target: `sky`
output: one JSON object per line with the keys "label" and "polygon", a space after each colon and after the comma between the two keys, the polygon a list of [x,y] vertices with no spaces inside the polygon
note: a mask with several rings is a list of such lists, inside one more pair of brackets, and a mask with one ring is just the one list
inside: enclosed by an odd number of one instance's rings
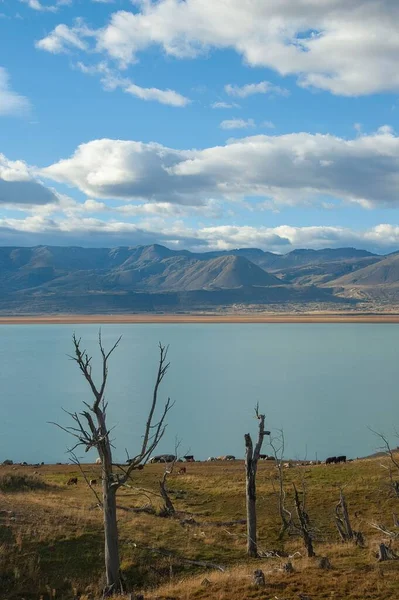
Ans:
{"label": "sky", "polygon": [[284,254],[294,249],[351,246],[385,254],[399,249],[399,4],[398,0],[185,0],[0,0],[0,245],[31,246],[40,244],[106,247],[160,243],[174,249],[206,250],[254,247]]}

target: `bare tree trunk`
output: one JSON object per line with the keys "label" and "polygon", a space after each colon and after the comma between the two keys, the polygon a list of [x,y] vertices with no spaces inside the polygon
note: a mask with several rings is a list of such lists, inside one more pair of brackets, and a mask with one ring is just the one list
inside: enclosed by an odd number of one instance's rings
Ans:
{"label": "bare tree trunk", "polygon": [[295,505],[297,514],[299,521],[301,534],[304,542],[305,547],[307,551],[308,557],[314,557],[315,555],[312,538],[309,529],[309,518],[307,514],[303,508],[295,484],[294,485],[294,491]]}
{"label": "bare tree trunk", "polygon": [[345,497],[341,489],[340,494],[340,498],[339,502],[336,507],[336,515],[335,519],[337,528],[343,542],[348,541],[354,539],[354,533],[351,526]]}
{"label": "bare tree trunk", "polygon": [[170,516],[175,514],[175,508],[169,496],[168,492],[166,488],[166,480],[167,478],[165,473],[163,477],[159,482],[161,496],[164,502],[163,512],[162,516]]}
{"label": "bare tree trunk", "polygon": [[256,475],[252,470],[247,470],[246,491],[247,524],[247,550],[248,556],[256,558],[258,554],[257,545],[257,525],[256,502],[256,483],[255,479]]}
{"label": "bare tree trunk", "polygon": [[271,439],[269,443],[273,451],[276,466],[278,474],[278,506],[281,522],[281,526],[278,539],[282,540],[286,532],[290,530],[292,526],[292,515],[286,508],[285,503],[286,495],[284,483],[284,459],[285,439],[283,430],[280,430],[279,434],[276,438]]}
{"label": "bare tree trunk", "polygon": [[110,486],[108,481],[105,477],[103,480],[103,510],[104,522],[105,544],[105,558],[106,580],[106,588],[104,591],[104,596],[110,595],[116,593],[123,593],[123,585],[121,580],[118,535],[116,504],[116,496],[115,489]]}
{"label": "bare tree trunk", "polygon": [[250,434],[245,434],[246,458],[245,457],[246,477],[246,499],[247,521],[247,552],[248,556],[256,558],[258,556],[257,541],[257,525],[256,502],[256,480],[257,468],[260,452],[265,434],[264,427],[265,415],[259,415],[258,406],[256,409],[256,415],[259,420],[259,431],[257,443],[254,449]]}

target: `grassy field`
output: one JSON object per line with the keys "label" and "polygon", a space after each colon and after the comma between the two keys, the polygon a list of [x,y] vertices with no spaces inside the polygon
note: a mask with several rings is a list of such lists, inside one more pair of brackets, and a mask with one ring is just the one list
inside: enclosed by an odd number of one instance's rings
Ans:
{"label": "grassy field", "polygon": [[[292,482],[306,487],[308,513],[315,532],[316,559],[307,559],[300,537],[288,536],[281,542],[278,537],[280,527],[276,490],[276,468],[271,462],[260,463],[258,478],[259,549],[263,552],[275,550],[289,554],[295,570],[292,574],[284,572],[282,566],[289,558],[264,558],[248,560],[245,554],[245,525],[214,526],[214,522],[239,520],[245,517],[244,468],[241,461],[189,464],[185,475],[171,474],[168,485],[180,518],[162,518],[157,514],[135,513],[119,509],[119,522],[123,573],[129,589],[143,594],[146,600],[187,599],[191,598],[215,600],[272,599],[284,600],[299,599],[301,594],[312,599],[366,599],[399,600],[399,561],[378,562],[376,556],[379,542],[388,542],[386,536],[372,527],[373,523],[383,524],[394,531],[393,513],[399,513],[399,499],[392,495],[384,459],[357,460],[346,464],[299,466],[285,470],[288,506],[292,508]],[[102,517],[94,496],[75,465],[33,467],[0,467],[0,595],[1,599],[99,598],[102,585],[103,558]],[[160,465],[149,465],[134,475],[133,487],[122,490],[118,502],[121,507],[142,507],[151,503],[157,512],[161,506],[158,496],[134,488],[156,492],[164,468]],[[365,537],[365,548],[340,542],[334,523],[334,513],[340,487],[344,488],[354,529],[362,531]],[[215,563],[226,567],[224,572],[200,567],[181,561],[179,557]],[[266,577],[266,587],[257,589],[251,582],[254,569],[262,569]],[[99,466],[83,465],[88,477],[100,479]],[[321,556],[329,556],[332,570],[321,570],[318,565]],[[192,514],[199,525],[183,524],[186,513]],[[78,476],[78,486],[67,486],[70,476]],[[150,549],[169,550],[173,555],[164,556]],[[393,539],[392,548],[399,550],[399,544]]]}

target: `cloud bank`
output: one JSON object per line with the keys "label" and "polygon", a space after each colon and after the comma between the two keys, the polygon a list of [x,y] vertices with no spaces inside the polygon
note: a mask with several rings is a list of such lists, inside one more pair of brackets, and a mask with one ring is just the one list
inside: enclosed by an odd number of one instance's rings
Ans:
{"label": "cloud bank", "polygon": [[330,135],[301,133],[282,135],[259,135],[231,140],[224,145],[200,149],[177,150],[160,144],[106,139],[96,140],[80,145],[73,155],[41,170],[39,175],[75,187],[91,198],[174,203],[195,206],[212,199],[235,202],[250,197],[257,197],[277,205],[316,203],[324,204],[326,197],[367,206],[399,206],[399,138],[386,125],[373,134],[360,136],[349,140]]}
{"label": "cloud bank", "polygon": [[[137,61],[141,53],[152,47],[158,47],[167,55],[182,59],[193,59],[213,49],[234,49],[250,66],[271,68],[282,76],[292,75],[297,77],[298,85],[326,90],[336,95],[353,96],[399,90],[399,72],[397,68],[399,45],[397,26],[399,19],[399,3],[393,0],[283,0],[277,2],[270,0],[225,0],[218,2],[211,0],[135,0],[135,12],[121,10],[113,13],[108,23],[94,32],[94,50],[102,53],[124,66]],[[78,28],[60,25],[38,43],[38,47],[53,52],[64,51],[73,46],[84,50],[88,33]]]}

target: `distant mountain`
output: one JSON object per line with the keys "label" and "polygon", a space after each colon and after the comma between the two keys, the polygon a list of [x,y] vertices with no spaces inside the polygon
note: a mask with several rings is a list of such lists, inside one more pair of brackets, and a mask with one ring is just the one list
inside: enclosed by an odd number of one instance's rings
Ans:
{"label": "distant mountain", "polygon": [[399,281],[399,255],[381,257],[365,251],[349,248],[316,250],[296,250],[284,255],[280,255],[254,248],[198,253],[193,253],[186,250],[174,250],[155,244],[148,246],[108,248],[93,248],[40,246],[31,248],[11,247],[0,248],[0,310],[52,312],[62,310],[84,312],[122,310],[150,310],[197,309],[204,306],[216,308],[233,304],[267,304],[347,302],[342,291],[357,278],[369,282],[363,285],[386,285],[388,280]]}
{"label": "distant mountain", "polygon": [[386,257],[374,264],[369,265],[337,279],[331,282],[331,285],[340,286],[394,286],[399,285],[399,255],[397,252]]}
{"label": "distant mountain", "polygon": [[346,261],[351,260],[357,260],[370,257],[375,257],[376,255],[370,252],[363,250],[358,250],[354,248],[342,248],[332,249],[328,248],[319,250],[305,249],[298,249],[290,252],[284,255],[278,255],[272,266],[274,270],[280,270],[308,265],[315,265],[326,264],[330,262]]}
{"label": "distant mountain", "polygon": [[314,263],[282,269],[276,273],[280,277],[281,281],[286,282],[295,283],[301,285],[320,285],[328,283],[342,276],[355,272],[367,266],[380,261],[384,257],[374,256],[355,258],[337,261]]}

